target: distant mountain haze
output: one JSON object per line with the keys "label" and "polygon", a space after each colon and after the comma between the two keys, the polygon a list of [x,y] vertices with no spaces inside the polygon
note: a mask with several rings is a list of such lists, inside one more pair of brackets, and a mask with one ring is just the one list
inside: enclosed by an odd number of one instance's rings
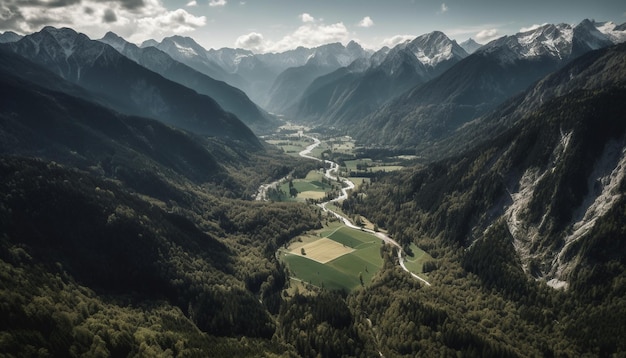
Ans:
{"label": "distant mountain haze", "polygon": [[367,60],[358,60],[353,65],[341,69],[332,74],[316,79],[307,89],[298,102],[293,105],[286,113],[292,117],[321,124],[344,127],[358,124],[363,118],[388,101],[415,86],[436,77],[468,55],[461,47],[441,32],[433,32],[398,45],[391,49],[385,48],[375,53]]}
{"label": "distant mountain haze", "polygon": [[126,57],[172,81],[179,83],[196,91],[201,94],[209,96],[217,101],[223,109],[234,114],[252,129],[262,131],[273,130],[277,121],[258,107],[248,98],[244,92],[221,81],[216,80],[172,58],[167,54],[156,47],[139,47],[110,32],[98,41],[101,41],[110,45]]}
{"label": "distant mountain haze", "polygon": [[109,45],[91,39],[68,28],[60,29],[46,27],[42,31],[27,36],[16,42],[4,44],[5,47],[22,56],[43,66],[67,80],[79,85],[100,98],[114,109],[123,113],[159,119],[165,123],[202,135],[221,136],[235,140],[241,140],[255,146],[259,145],[258,138],[234,115],[224,111],[212,98],[202,95],[186,87],[171,81],[147,69],[122,55]]}

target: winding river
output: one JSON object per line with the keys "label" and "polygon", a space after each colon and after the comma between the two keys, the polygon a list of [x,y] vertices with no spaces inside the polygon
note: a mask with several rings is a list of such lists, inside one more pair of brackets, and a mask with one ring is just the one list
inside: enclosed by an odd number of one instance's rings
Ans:
{"label": "winding river", "polygon": [[[348,191],[354,189],[355,186],[353,182],[346,178],[341,178],[338,173],[339,167],[338,163],[332,161],[320,159],[310,155],[313,149],[320,145],[321,141],[317,138],[311,136],[305,135],[305,137],[312,139],[314,142],[299,153],[301,157],[322,162],[331,166],[326,170],[325,175],[328,179],[337,180],[341,182],[343,187],[341,191],[341,195],[331,200],[317,204],[323,210],[334,215],[348,227],[352,229],[363,231],[374,235],[382,240],[387,244],[395,246],[397,249],[399,264],[403,270],[407,272],[412,276],[428,286],[432,285],[428,281],[409,271],[405,266],[402,247],[394,240],[386,234],[369,229],[360,227],[355,225],[346,217],[328,208],[327,205],[334,202],[341,201],[348,198]],[[262,185],[259,189],[255,200],[265,200],[266,192],[268,188],[277,186],[287,178],[284,178],[272,183]]]}

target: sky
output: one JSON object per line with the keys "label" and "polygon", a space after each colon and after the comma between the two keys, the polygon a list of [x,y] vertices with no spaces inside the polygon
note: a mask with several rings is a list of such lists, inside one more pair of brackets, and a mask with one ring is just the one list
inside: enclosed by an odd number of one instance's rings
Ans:
{"label": "sky", "polygon": [[107,31],[112,31],[137,45],[147,39],[161,41],[163,37],[178,35],[191,37],[207,49],[227,47],[245,48],[257,53],[280,52],[301,46],[313,47],[332,42],[348,43],[352,39],[366,48],[375,50],[385,46],[392,46],[405,40],[437,30],[460,42],[472,38],[482,44],[504,35],[510,35],[546,23],[563,23],[576,24],[586,18],[602,21],[612,21],[618,24],[626,22],[626,0],[447,0],[443,1],[427,0],[0,0],[0,31],[13,31],[23,35],[38,31],[45,26],[70,27],[95,39],[102,38]]}

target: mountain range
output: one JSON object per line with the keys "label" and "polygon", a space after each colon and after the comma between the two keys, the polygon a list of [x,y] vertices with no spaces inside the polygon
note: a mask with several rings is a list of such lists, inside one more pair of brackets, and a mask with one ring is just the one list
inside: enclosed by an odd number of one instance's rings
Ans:
{"label": "mountain range", "polygon": [[[388,102],[360,120],[358,127],[350,132],[364,145],[384,145],[400,148],[412,147],[418,154],[447,139],[467,123],[489,112],[512,96],[520,93],[542,77],[560,68],[578,56],[591,50],[610,45],[623,38],[623,32],[617,27],[585,20],[576,26],[566,25],[545,25],[530,31],[494,40],[462,60],[442,74],[426,83],[416,86]],[[600,32],[602,28],[606,33]]]}
{"label": "mountain range", "polygon": [[388,101],[418,84],[424,83],[440,75],[468,55],[459,45],[440,32],[433,32],[398,45],[391,49],[384,48],[375,53],[366,61],[359,61],[325,76],[317,78],[306,90],[299,100],[287,113],[290,117],[322,124],[346,128],[355,125],[361,125],[361,119]]}
{"label": "mountain range", "polygon": [[[176,36],[135,46],[111,32],[96,41],[71,29],[47,27],[25,37],[7,32],[0,36],[0,338],[0,351],[9,356],[360,356],[456,356],[479,357],[568,356],[621,356],[626,348],[626,181],[626,26],[586,20],[577,25],[547,24],[481,45],[471,41],[458,44],[438,30],[372,53],[353,42],[260,55],[239,49],[205,50],[190,38]],[[372,254],[383,261],[372,281],[349,292],[336,292],[304,282],[277,257],[278,249],[302,237],[343,230],[335,217],[308,203],[249,200],[260,184],[288,176],[320,175],[317,162],[293,157],[262,142],[257,136],[281,125],[266,109],[319,130],[320,136],[351,134],[372,158],[409,154],[406,167],[392,172],[373,172],[340,203],[342,214],[373,226],[398,242],[400,247],[377,244]],[[426,286],[400,268],[398,259],[421,268],[431,284]]]}
{"label": "mountain range", "polygon": [[140,65],[161,75],[166,78],[210,97],[217,101],[222,108],[234,114],[247,125],[255,130],[261,131],[275,128],[276,123],[274,119],[250,100],[244,92],[238,89],[194,69],[174,59],[158,48],[166,48],[163,44],[173,43],[178,38],[167,39],[162,42],[160,46],[154,47],[150,46],[141,48],[110,32],[98,41],[100,41],[110,45],[122,54]]}
{"label": "mountain range", "polygon": [[[560,289],[572,284],[576,290],[603,285],[625,273],[618,271],[607,272],[612,259],[624,263],[626,248],[620,216],[624,214],[626,185],[626,116],[626,43],[587,53],[536,83],[513,101],[502,106],[494,114],[492,119],[507,117],[513,122],[505,131],[491,131],[492,137],[459,154],[416,170],[385,177],[385,183],[365,192],[364,196],[355,195],[343,205],[345,211],[354,206],[356,211],[379,223],[381,227],[394,228],[391,233],[401,240],[417,237],[436,238],[461,244],[470,252],[466,257],[468,269],[493,281],[504,275],[491,275],[488,271],[498,266],[478,262],[478,255],[487,255],[483,243],[496,241],[505,244],[514,254],[525,274]],[[488,258],[493,262],[497,261],[494,254]],[[380,210],[384,204],[389,210]]]}
{"label": "mountain range", "polygon": [[92,40],[68,28],[60,29],[46,27],[42,31],[26,36],[18,41],[4,44],[4,48],[32,61],[44,67],[65,79],[82,87],[101,103],[125,114],[156,118],[164,122],[202,135],[219,136],[244,141],[259,146],[258,140],[251,130],[236,117],[222,109],[212,98],[205,96],[177,83],[170,81],[125,57],[110,46],[98,41]]}

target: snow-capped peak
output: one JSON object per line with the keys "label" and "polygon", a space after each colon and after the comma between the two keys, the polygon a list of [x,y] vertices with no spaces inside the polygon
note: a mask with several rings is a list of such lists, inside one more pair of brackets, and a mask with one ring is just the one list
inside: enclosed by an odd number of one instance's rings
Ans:
{"label": "snow-capped peak", "polygon": [[590,20],[583,20],[580,24],[573,26],[569,24],[548,24],[510,36],[506,36],[491,42],[476,52],[489,53],[498,52],[503,62],[514,61],[518,59],[551,58],[558,60],[566,60],[583,52],[600,48],[626,40],[626,31],[620,27],[610,22],[604,23],[596,23]]}
{"label": "snow-capped peak", "polygon": [[610,21],[606,22],[593,22],[597,30],[606,35],[613,41],[611,42],[617,43],[626,42],[626,23],[618,26],[613,22]]}
{"label": "snow-capped peak", "polygon": [[426,66],[435,67],[440,63],[455,58],[461,59],[468,56],[467,52],[459,46],[456,42],[451,40],[443,33],[439,31],[435,31],[430,33],[422,35],[409,42],[398,45],[411,51],[419,61]]}
{"label": "snow-capped peak", "polygon": [[184,46],[175,41],[173,41],[173,43],[181,54],[186,57],[191,58],[199,55],[193,48]]}
{"label": "snow-capped peak", "polygon": [[559,24],[557,25],[547,24],[536,29],[524,32],[518,33],[516,37],[521,48],[521,53],[522,57],[529,58],[537,57],[547,55],[561,59],[567,57],[571,52],[571,45],[573,37],[573,29],[571,25],[567,24]]}

